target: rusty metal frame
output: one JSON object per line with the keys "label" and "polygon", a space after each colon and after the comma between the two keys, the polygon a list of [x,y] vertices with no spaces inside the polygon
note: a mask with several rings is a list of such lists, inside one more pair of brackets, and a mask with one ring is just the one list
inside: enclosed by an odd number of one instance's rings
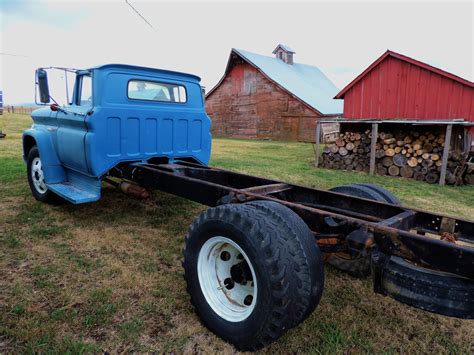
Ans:
{"label": "rusty metal frame", "polygon": [[[307,224],[312,231],[319,246],[325,253],[337,253],[343,251],[353,255],[358,253],[363,254],[370,248],[376,246],[383,253],[402,257],[424,267],[447,272],[474,279],[474,222],[457,218],[394,205],[329,191],[305,187],[220,169],[212,168],[188,162],[179,162],[172,164],[153,164],[131,163],[119,166],[112,170],[111,175],[133,181],[147,188],[153,188],[210,206],[232,203],[243,203],[254,200],[269,200],[283,204],[298,214]],[[443,238],[447,232],[451,238]]]}

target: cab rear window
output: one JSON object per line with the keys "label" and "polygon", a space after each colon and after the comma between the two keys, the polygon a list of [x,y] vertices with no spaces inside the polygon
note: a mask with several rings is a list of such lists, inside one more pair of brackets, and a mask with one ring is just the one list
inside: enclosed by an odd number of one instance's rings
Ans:
{"label": "cab rear window", "polygon": [[128,99],[141,100],[177,103],[184,103],[187,101],[186,90],[184,86],[176,84],[164,83],[139,80],[131,80],[128,84]]}

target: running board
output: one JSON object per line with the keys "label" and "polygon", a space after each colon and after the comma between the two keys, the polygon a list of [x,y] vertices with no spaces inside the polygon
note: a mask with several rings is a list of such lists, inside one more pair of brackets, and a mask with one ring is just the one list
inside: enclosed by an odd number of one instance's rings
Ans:
{"label": "running board", "polygon": [[47,184],[48,189],[50,190],[64,199],[74,204],[79,204],[92,202],[97,201],[100,197],[100,195],[93,194],[72,184],[68,183],[59,183],[55,184]]}
{"label": "running board", "polygon": [[50,190],[64,199],[74,204],[79,204],[99,201],[101,194],[101,181],[98,179],[88,177],[67,169],[66,173],[68,181],[60,183],[46,184],[49,190]]}

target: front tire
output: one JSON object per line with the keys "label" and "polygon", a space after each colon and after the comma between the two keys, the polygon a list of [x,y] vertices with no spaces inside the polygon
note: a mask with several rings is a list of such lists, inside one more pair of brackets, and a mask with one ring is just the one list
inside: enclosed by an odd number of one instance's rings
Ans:
{"label": "front tire", "polygon": [[[209,209],[200,215],[190,226],[185,242],[183,264],[188,291],[197,313],[206,327],[223,339],[231,343],[239,350],[257,350],[276,340],[305,316],[311,302],[301,297],[301,281],[299,277],[302,271],[308,269],[309,262],[299,240],[298,231],[285,221],[281,214],[266,206],[244,205],[224,205]],[[319,275],[322,284],[317,285],[317,298],[318,302],[322,289],[323,275]],[[304,285],[313,284],[306,280]]]}
{"label": "front tire", "polygon": [[48,189],[45,182],[43,169],[42,162],[40,157],[38,148],[35,146],[30,149],[27,158],[27,171],[28,183],[33,196],[37,200],[44,203],[57,203],[59,199],[57,195],[56,195]]}

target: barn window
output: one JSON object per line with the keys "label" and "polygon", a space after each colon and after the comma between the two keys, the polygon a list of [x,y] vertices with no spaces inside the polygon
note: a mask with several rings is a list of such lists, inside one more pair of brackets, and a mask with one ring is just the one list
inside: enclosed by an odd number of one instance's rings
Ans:
{"label": "barn window", "polygon": [[243,88],[243,90],[242,94],[246,95],[250,95],[256,91],[256,77],[255,72],[247,70],[245,70],[244,73]]}

